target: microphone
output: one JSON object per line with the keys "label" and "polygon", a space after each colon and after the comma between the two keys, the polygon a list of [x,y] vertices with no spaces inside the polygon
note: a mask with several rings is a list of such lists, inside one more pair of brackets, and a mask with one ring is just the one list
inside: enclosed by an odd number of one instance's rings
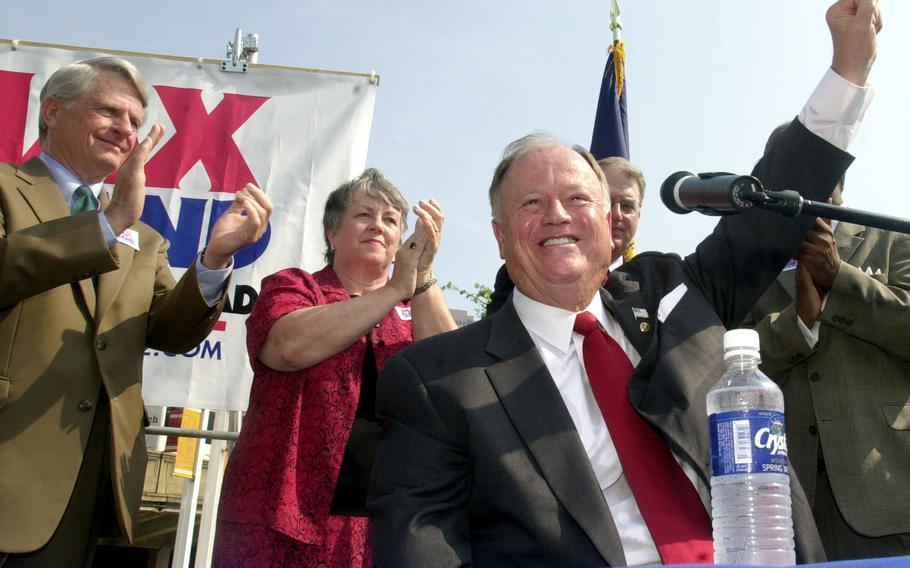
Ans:
{"label": "microphone", "polygon": [[669,176],[661,186],[661,198],[666,207],[675,213],[684,214],[695,211],[708,215],[725,215],[752,209],[756,200],[761,200],[762,188],[760,181],[751,176],[737,175],[723,172],[694,174],[690,172],[680,171]]}

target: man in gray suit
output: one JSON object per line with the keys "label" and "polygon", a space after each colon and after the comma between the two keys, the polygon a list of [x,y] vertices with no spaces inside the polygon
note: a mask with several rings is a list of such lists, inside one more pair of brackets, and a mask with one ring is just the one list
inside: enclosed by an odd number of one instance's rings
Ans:
{"label": "man in gray suit", "polygon": [[[785,396],[790,461],[805,489],[829,559],[833,560],[910,554],[910,342],[910,236],[844,222],[832,225],[818,219],[795,257],[753,308],[751,316],[761,337],[763,370],[779,383]],[[832,196],[833,204],[841,205],[841,184]]]}
{"label": "man in gray suit", "polygon": [[[635,493],[617,454],[605,420],[592,393],[583,363],[581,334],[572,332],[577,313],[589,311],[634,366],[628,387],[629,403],[659,438],[682,472],[676,485],[649,487],[671,497],[688,491],[701,501],[690,513],[704,522],[708,508],[709,458],[705,395],[724,370],[721,354],[723,330],[740,322],[812,226],[812,219],[786,219],[762,211],[725,218],[689,257],[643,252],[606,279],[611,256],[609,193],[602,173],[585,150],[532,135],[511,144],[496,171],[490,190],[494,233],[516,290],[500,311],[476,324],[411,345],[388,362],[379,381],[376,412],[389,423],[373,471],[370,504],[374,517],[373,545],[379,566],[586,566],[654,564],[666,559]],[[756,167],[755,174],[769,187],[795,188],[811,199],[826,199],[851,160],[840,135],[860,120],[819,104],[818,93]],[[841,0],[828,11],[836,55],[822,90],[847,103],[846,110],[860,108],[867,76],[875,55],[879,14],[874,1]],[[802,562],[825,559],[811,513],[799,483],[791,475],[797,557]],[[838,126],[833,135],[815,123]],[[671,528],[683,533],[684,521]]]}

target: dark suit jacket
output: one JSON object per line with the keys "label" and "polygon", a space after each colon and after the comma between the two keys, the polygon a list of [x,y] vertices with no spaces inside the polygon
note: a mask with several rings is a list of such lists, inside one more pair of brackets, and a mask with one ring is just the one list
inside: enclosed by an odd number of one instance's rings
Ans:
{"label": "dark suit jacket", "polygon": [[[370,505],[375,516],[372,536],[377,562],[380,566],[531,566],[583,566],[624,565],[625,560],[613,520],[573,423],[543,361],[510,302],[495,315],[462,329],[416,343],[389,360],[380,378],[376,411],[390,423],[373,471]],[[611,275],[600,295],[642,357],[629,384],[630,400],[642,416],[658,429],[684,467],[695,475],[704,501],[709,477],[709,448],[705,396],[723,372],[722,337],[725,327],[737,324],[782,267],[811,224],[813,219],[784,219],[761,211],[725,218],[685,261],[674,255],[642,254]],[[814,199],[826,198],[851,158],[813,135],[795,121],[754,172],[769,188],[797,189]],[[811,514],[799,484],[792,478],[798,559],[816,561],[825,558]],[[632,308],[646,309],[649,316],[646,328]]]}
{"label": "dark suit jacket", "polygon": [[815,490],[819,443],[823,451],[826,469],[837,504],[845,520],[856,532],[871,537],[910,532],[910,339],[910,236],[843,222],[835,228],[835,238],[842,263],[821,315],[820,339],[814,348],[809,348],[798,328],[795,306],[794,270],[783,272],[757,303],[751,314],[762,339],[762,369],[778,382],[785,394],[789,457],[812,502]]}
{"label": "dark suit jacket", "polygon": [[[185,352],[204,338],[217,320],[223,301],[210,309],[202,297],[192,267],[178,283],[172,278],[167,261],[167,244],[160,234],[141,222],[133,227],[139,234],[140,252],[118,242],[108,249],[95,212],[73,216],[41,160],[33,159],[18,167],[0,163],[0,465],[0,551],[15,553],[36,550],[47,542],[60,521],[75,484],[102,387],[110,401],[111,463],[114,500],[125,535],[131,538],[141,496],[146,464],[141,387],[143,352],[147,346],[172,352]],[[99,274],[97,295],[90,276]],[[107,195],[102,194],[102,206],[107,206]]]}

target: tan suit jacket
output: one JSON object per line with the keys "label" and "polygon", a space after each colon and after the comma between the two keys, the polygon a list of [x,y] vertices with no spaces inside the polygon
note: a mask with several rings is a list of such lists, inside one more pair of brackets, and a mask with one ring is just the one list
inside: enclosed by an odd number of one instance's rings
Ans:
{"label": "tan suit jacket", "polygon": [[910,326],[910,236],[842,222],[834,230],[839,256],[843,261],[822,312],[819,340],[814,349],[809,348],[798,328],[794,303],[794,270],[784,271],[754,307],[752,314],[761,338],[763,369],[780,384],[785,396],[789,458],[811,501],[815,495],[819,444],[822,450],[833,493],[843,517],[856,532],[871,537],[910,532]]}
{"label": "tan suit jacket", "polygon": [[[175,353],[186,351],[202,340],[216,322],[224,300],[211,309],[202,298],[193,267],[176,283],[166,262],[168,243],[154,230],[141,222],[132,227],[139,232],[139,252],[121,243],[107,248],[96,213],[71,216],[66,203],[41,160],[33,159],[18,167],[0,163],[0,465],[0,551],[13,553],[37,550],[49,540],[63,515],[79,471],[100,394],[110,399],[111,464],[114,501],[124,534],[131,539],[145,475],[144,408],[141,393],[143,353],[147,346]],[[91,277],[99,274],[97,296]],[[108,202],[107,194],[102,194],[102,207]]]}

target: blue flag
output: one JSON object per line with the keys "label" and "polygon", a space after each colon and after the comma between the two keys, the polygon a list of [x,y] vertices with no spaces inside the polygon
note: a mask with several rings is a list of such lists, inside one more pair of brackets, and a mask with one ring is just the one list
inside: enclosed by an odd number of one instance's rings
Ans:
{"label": "blue flag", "polygon": [[610,49],[603,76],[595,119],[590,150],[594,157],[599,160],[611,156],[619,156],[629,159],[629,146],[626,101],[626,89],[624,71],[625,56],[624,45],[621,40],[615,40]]}

